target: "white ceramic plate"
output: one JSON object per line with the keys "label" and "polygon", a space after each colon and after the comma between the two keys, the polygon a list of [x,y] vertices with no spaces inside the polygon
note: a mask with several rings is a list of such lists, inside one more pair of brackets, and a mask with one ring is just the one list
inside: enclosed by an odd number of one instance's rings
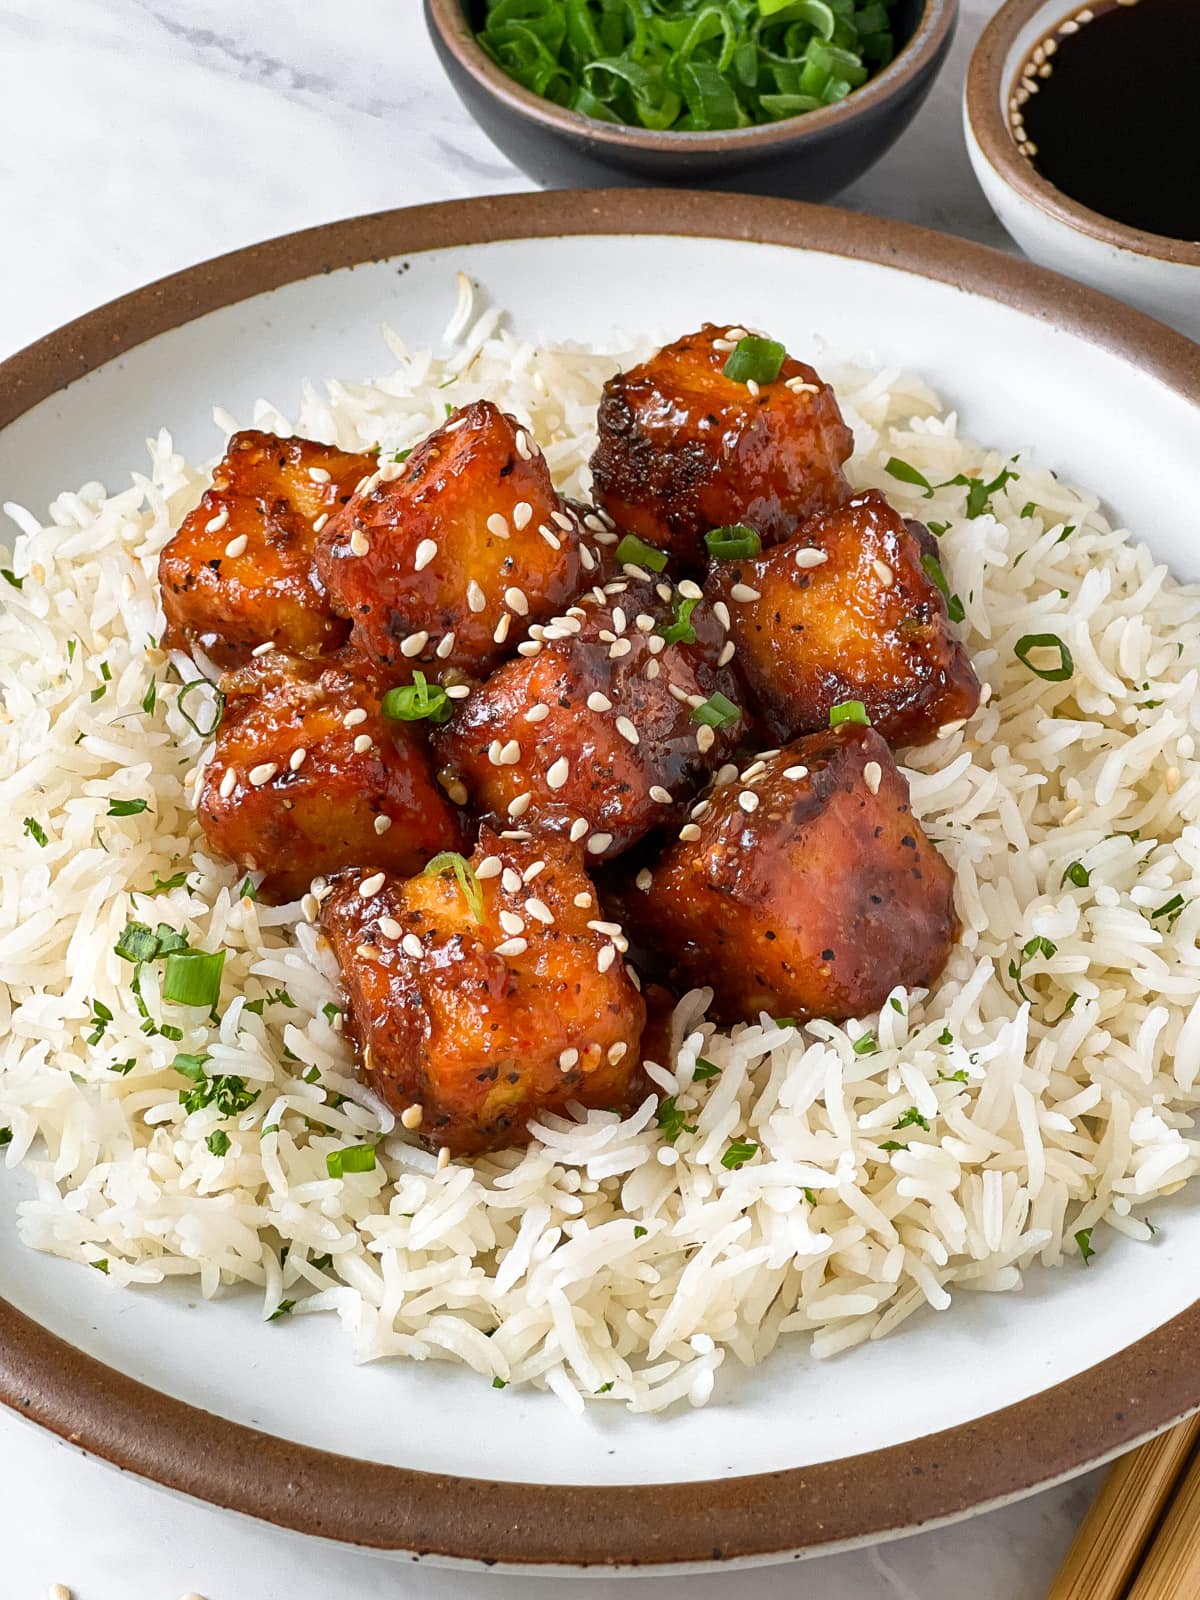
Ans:
{"label": "white ceramic plate", "polygon": [[[669,1564],[776,1558],[894,1533],[1009,1497],[1088,1466],[1200,1405],[1197,1293],[1200,1215],[1187,1195],[1164,1207],[1153,1248],[1116,1238],[1090,1268],[1032,1275],[1020,1295],[959,1297],[948,1314],[914,1317],[896,1336],[821,1366],[790,1342],[751,1374],[725,1367],[709,1408],[647,1420],[618,1413],[574,1419],[552,1395],[494,1392],[466,1369],[395,1364],[354,1368],[331,1318],[263,1325],[256,1296],[232,1294],[207,1305],[180,1288],[132,1293],[18,1245],[13,1218],[24,1180],[8,1174],[0,1187],[0,1397],[131,1470],[256,1516],[380,1548],[516,1565]],[[190,458],[210,458],[221,443],[209,416],[215,400],[246,419],[259,395],[292,409],[304,376],[366,377],[388,369],[382,323],[415,345],[436,340],[454,302],[454,271],[464,269],[511,312],[516,332],[553,339],[605,340],[617,329],[670,336],[705,319],[769,326],[797,355],[819,362],[825,350],[919,370],[957,406],[967,431],[1010,452],[1032,446],[1043,461],[1098,492],[1183,575],[1198,576],[1193,514],[1200,499],[1200,349],[1132,311],[976,246],[833,211],[734,197],[626,192],[549,194],[418,209],[319,230],[198,268],[73,325],[0,369],[0,495],[40,509],[62,487],[96,477],[115,490],[142,461],[142,439],[164,423]]]}

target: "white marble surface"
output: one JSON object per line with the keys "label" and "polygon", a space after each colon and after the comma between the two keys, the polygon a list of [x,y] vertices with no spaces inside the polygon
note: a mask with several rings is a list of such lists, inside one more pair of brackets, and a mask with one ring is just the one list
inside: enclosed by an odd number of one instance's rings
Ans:
{"label": "white marble surface", "polygon": [[[415,0],[258,0],[0,0],[0,357],[106,299],[201,258],[294,228],[368,210],[527,186],[463,113],[434,62]],[[78,1600],[167,1600],[191,1592],[219,1600],[324,1600],[330,1595],[435,1600],[556,1600],[579,1585],[419,1570],[277,1534],[129,1481],[4,1414],[0,1415],[4,1600],[38,1600],[54,1582],[68,1585]],[[745,1600],[1040,1600],[1095,1486],[1093,1475],[966,1524],[802,1566],[740,1574],[734,1582]],[[962,144],[958,107],[965,62],[991,0],[964,0],[965,13],[951,61],[915,125],[881,164],[843,197],[843,203],[1004,245],[1006,241],[973,181]],[[655,1600],[716,1600],[730,1593],[730,1575],[707,1578],[606,1581],[609,1594],[649,1594]]]}

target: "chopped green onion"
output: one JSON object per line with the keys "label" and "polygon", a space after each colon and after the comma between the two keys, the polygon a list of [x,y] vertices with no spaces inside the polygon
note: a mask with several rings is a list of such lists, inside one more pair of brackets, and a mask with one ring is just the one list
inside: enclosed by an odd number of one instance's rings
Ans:
{"label": "chopped green onion", "polygon": [[119,957],[132,963],[139,963],[155,959],[159,953],[160,941],[157,935],[145,924],[138,922],[128,922],[117,940],[114,950]]}
{"label": "chopped green onion", "polygon": [[696,642],[696,634],[689,620],[699,601],[692,597],[684,597],[676,593],[673,602],[673,621],[668,624],[661,624],[655,630],[667,644],[690,644]]}
{"label": "chopped green onion", "polygon": [[1181,894],[1177,894],[1162,905],[1150,913],[1151,919],[1166,917],[1169,928],[1173,928],[1175,922],[1187,903]]}
{"label": "chopped green onion", "polygon": [[173,874],[169,879],[161,879],[157,872],[153,872],[153,887],[150,893],[154,894],[169,891],[179,887],[186,887],[189,872],[185,869]]}
{"label": "chopped green onion", "polygon": [[601,1385],[595,1392],[597,1396],[610,1392],[614,1386],[614,1382],[611,1380]]}
{"label": "chopped green onion", "polygon": [[688,1125],[685,1120],[686,1114],[678,1108],[675,1095],[660,1100],[656,1113],[657,1124],[663,1135],[664,1141],[669,1144],[674,1144],[682,1131],[692,1133],[697,1131],[696,1125]]}
{"label": "chopped green onion", "polygon": [[1089,1227],[1075,1232],[1074,1238],[1084,1264],[1088,1264],[1096,1252],[1091,1243],[1093,1229]]}
{"label": "chopped green onion", "polygon": [[897,1141],[889,1139],[880,1143],[879,1150],[887,1152],[893,1152],[906,1150],[909,1148],[907,1144]]}
{"label": "chopped green onion", "polygon": [[26,835],[32,837],[39,846],[45,848],[48,843],[48,837],[45,831],[34,818],[26,817],[23,822],[23,829]]}
{"label": "chopped green onion", "polygon": [[224,1157],[230,1149],[230,1140],[228,1134],[218,1128],[208,1135],[205,1142],[209,1152],[218,1157]]}
{"label": "chopped green onion", "polygon": [[1031,500],[1025,503],[1019,514],[1022,519],[1031,518],[1036,514],[1037,507],[1035,502]]}
{"label": "chopped green onion", "polygon": [[728,727],[736,723],[741,715],[740,708],[718,691],[712,695],[701,705],[693,708],[691,712],[691,721],[717,729]]}
{"label": "chopped green onion", "polygon": [[[1014,647],[1014,654],[1033,674],[1046,681],[1065,681],[1073,675],[1073,658],[1066,644],[1056,635],[1047,633],[1022,636]],[[1060,663],[1054,668],[1036,666],[1029,658],[1034,650],[1052,650],[1058,653]]]}
{"label": "chopped green onion", "polygon": [[873,1033],[867,1032],[853,1042],[853,1051],[855,1055],[862,1056],[878,1053],[879,1046],[876,1037]]}
{"label": "chopped green onion", "polygon": [[327,1271],[332,1266],[333,1258],[330,1253],[324,1253],[311,1259],[310,1264],[313,1268],[322,1271]]}
{"label": "chopped green onion", "polygon": [[131,800],[115,800],[110,802],[106,816],[118,818],[141,814],[148,809],[148,802],[144,799],[135,799]]}
{"label": "chopped green onion", "polygon": [[0,1148],[4,1148],[11,1144],[13,1137],[13,1132],[11,1127],[0,1127]]}
{"label": "chopped green onion", "polygon": [[885,469],[888,474],[898,480],[922,489],[926,498],[930,498],[934,493],[934,487],[925,476],[904,460],[893,456],[887,461]]}
{"label": "chopped green onion", "polygon": [[326,1165],[329,1176],[333,1178],[341,1178],[347,1173],[357,1173],[373,1171],[376,1166],[376,1153],[374,1145],[358,1145],[345,1147],[328,1153],[326,1157]]}
{"label": "chopped green onion", "polygon": [[1051,941],[1043,936],[1035,936],[1023,944],[1019,960],[1010,960],[1008,974],[1014,981],[1022,999],[1028,1002],[1030,998],[1023,985],[1023,970],[1025,961],[1040,956],[1048,960],[1057,953],[1057,946]]}
{"label": "chopped green onion", "polygon": [[718,560],[748,559],[760,553],[762,548],[761,537],[753,527],[742,523],[714,528],[704,535],[705,546],[710,556]]}
{"label": "chopped green onion", "polygon": [[804,1187],[802,1192],[804,1193],[807,1203],[811,1206],[816,1206],[818,1202],[816,1194],[811,1187]]}
{"label": "chopped green onion", "polygon": [[213,1007],[219,998],[225,951],[211,952],[188,950],[168,954],[162,986],[162,996],[165,1001],[186,1005]]}
{"label": "chopped green onion", "polygon": [[142,701],[142,708],[145,713],[150,714],[155,710],[156,702],[157,680],[152,677]]}
{"label": "chopped green onion", "polygon": [[23,577],[17,577],[11,569],[4,568],[0,568],[0,575],[9,585],[18,590],[21,590],[25,581]]}
{"label": "chopped green onion", "polygon": [[776,341],[754,336],[748,336],[739,340],[723,366],[723,374],[733,381],[744,384],[754,382],[760,385],[773,383],[778,377],[786,356],[786,348]]}
{"label": "chopped green onion", "polygon": [[302,1081],[308,1084],[315,1084],[320,1080],[321,1074],[319,1068],[314,1065],[307,1072],[302,1075]]}
{"label": "chopped green onion", "polygon": [[643,541],[632,534],[623,536],[615,549],[615,561],[621,565],[630,564],[646,568],[656,573],[662,572],[667,565],[668,557],[664,551]]}
{"label": "chopped green onion", "polygon": [[258,896],[258,887],[249,875],[243,881],[238,891],[238,898],[255,902]]}
{"label": "chopped green onion", "polygon": [[205,1067],[210,1058],[208,1054],[192,1054],[180,1052],[176,1054],[172,1064],[173,1069],[196,1082],[206,1077]]}
{"label": "chopped green onion", "polygon": [[495,1375],[492,1380],[492,1388],[499,1390],[503,1390],[508,1386],[507,1381]]}
{"label": "chopped green onion", "polygon": [[322,1014],[327,1022],[332,1025],[337,1018],[341,1015],[341,1008],[333,1002],[328,1002],[322,1008]]}
{"label": "chopped green onion", "polygon": [[438,876],[448,871],[453,872],[463,896],[476,922],[483,922],[484,901],[483,892],[479,878],[468,860],[458,852],[442,852],[430,860],[424,869],[423,876]]}
{"label": "chopped green onion", "polygon": [[698,1058],[693,1075],[693,1081],[698,1082],[708,1080],[720,1074],[722,1069],[704,1058]]}
{"label": "chopped green onion", "polygon": [[862,702],[858,700],[851,700],[834,705],[829,711],[829,725],[831,729],[847,724],[870,726],[870,719]]}
{"label": "chopped green onion", "polygon": [[268,1322],[275,1322],[290,1314],[294,1309],[296,1302],[294,1299],[285,1299],[280,1302],[276,1308],[267,1319]]}
{"label": "chopped green onion", "polygon": [[445,689],[436,684],[430,685],[421,671],[414,671],[412,684],[391,689],[382,697],[381,710],[387,719],[407,722],[425,720],[438,724],[446,722],[454,711],[453,702]]}
{"label": "chopped green onion", "polygon": [[736,1170],[753,1158],[758,1151],[758,1144],[753,1141],[733,1141],[724,1153],[721,1159],[721,1165],[728,1170]]}
{"label": "chopped green onion", "polygon": [[134,1068],[136,1064],[136,1058],[128,1058],[121,1062],[115,1062],[111,1064],[109,1070],[118,1075],[124,1076],[129,1074]]}
{"label": "chopped green onion", "polygon": [[90,1045],[98,1044],[105,1032],[109,1023],[113,1021],[113,1013],[104,1003],[98,1000],[93,1000],[91,1004],[93,1031],[87,1038],[86,1042]]}
{"label": "chopped green onion", "polygon": [[[225,707],[225,695],[217,686],[206,679],[200,678],[182,685],[176,698],[176,705],[182,716],[199,736],[206,739],[214,736],[218,730],[223,719]],[[202,726],[186,708],[186,701],[193,692],[206,689],[212,692],[215,701],[214,712],[209,726]]]}
{"label": "chopped green onion", "polygon": [[1061,884],[1069,882],[1077,887],[1087,887],[1090,883],[1090,872],[1078,861],[1074,861],[1068,865],[1063,874]]}
{"label": "chopped green onion", "polygon": [[915,1105],[906,1110],[893,1126],[897,1131],[915,1125],[926,1131],[930,1131],[930,1124],[928,1120]]}
{"label": "chopped green onion", "polygon": [[905,1008],[897,997],[893,996],[889,998],[889,1004],[892,1009],[902,1016],[905,1014]]}

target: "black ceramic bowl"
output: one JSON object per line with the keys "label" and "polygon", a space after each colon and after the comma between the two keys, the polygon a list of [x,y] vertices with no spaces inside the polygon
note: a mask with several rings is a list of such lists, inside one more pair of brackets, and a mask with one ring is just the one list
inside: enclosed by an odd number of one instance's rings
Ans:
{"label": "black ceramic bowl", "polygon": [[594,120],[563,108],[528,91],[497,67],[475,41],[472,24],[481,21],[481,0],[424,0],[426,17],[435,48],[459,96],[491,139],[537,183],[550,187],[632,184],[670,184],[775,194],[810,200],[822,200],[852,182],[885,153],[919,109],[949,49],[957,17],[957,0],[902,0],[892,15],[898,54],[883,71],[834,106],[771,124],[716,132],[657,132]]}

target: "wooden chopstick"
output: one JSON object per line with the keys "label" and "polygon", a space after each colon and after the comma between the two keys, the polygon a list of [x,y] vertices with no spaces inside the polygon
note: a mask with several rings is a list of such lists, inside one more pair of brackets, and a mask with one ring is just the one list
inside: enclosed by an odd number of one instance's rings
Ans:
{"label": "wooden chopstick", "polygon": [[1194,1455],[1170,1502],[1160,1530],[1150,1544],[1129,1594],[1129,1600],[1194,1600],[1200,1593],[1200,1458]]}
{"label": "wooden chopstick", "polygon": [[1181,1600],[1200,1595],[1200,1581],[1192,1589],[1142,1588],[1140,1575],[1131,1595],[1129,1590],[1169,1503],[1172,1507],[1161,1532],[1177,1521],[1181,1525],[1169,1552],[1172,1572],[1177,1562],[1200,1558],[1200,1469],[1190,1473],[1191,1534],[1184,1527],[1186,1512],[1176,1518],[1172,1496],[1200,1440],[1200,1417],[1194,1417],[1157,1437],[1117,1461],[1110,1470],[1073,1543],[1046,1600],[1135,1600]]}

